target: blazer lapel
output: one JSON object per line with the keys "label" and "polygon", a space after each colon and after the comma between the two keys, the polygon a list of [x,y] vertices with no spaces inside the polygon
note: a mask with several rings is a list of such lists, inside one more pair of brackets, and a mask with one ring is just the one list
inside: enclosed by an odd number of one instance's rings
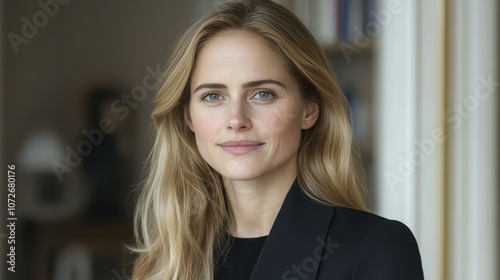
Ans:
{"label": "blazer lapel", "polygon": [[300,189],[296,179],[287,195],[268,236],[251,275],[250,280],[279,279],[316,279],[316,277],[331,221],[334,214],[334,207],[323,206],[312,201],[303,194]]}

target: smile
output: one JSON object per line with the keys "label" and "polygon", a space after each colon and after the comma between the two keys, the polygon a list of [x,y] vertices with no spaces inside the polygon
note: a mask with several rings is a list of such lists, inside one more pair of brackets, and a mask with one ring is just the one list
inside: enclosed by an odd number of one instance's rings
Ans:
{"label": "smile", "polygon": [[223,150],[231,154],[236,155],[240,155],[249,153],[254,151],[260,148],[263,144],[263,143],[256,142],[252,141],[228,141],[230,142],[226,142],[219,145]]}

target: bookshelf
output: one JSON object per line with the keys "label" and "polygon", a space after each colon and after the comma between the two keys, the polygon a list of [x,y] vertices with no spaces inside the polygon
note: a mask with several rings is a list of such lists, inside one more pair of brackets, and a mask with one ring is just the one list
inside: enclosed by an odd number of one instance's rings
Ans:
{"label": "bookshelf", "polygon": [[296,14],[309,29],[321,44],[325,46],[334,48],[342,46],[342,42],[349,42],[353,43],[356,39],[362,36],[370,37],[365,33],[372,34],[379,32],[376,19],[377,15],[376,11],[378,0],[274,0],[274,2],[281,4]]}

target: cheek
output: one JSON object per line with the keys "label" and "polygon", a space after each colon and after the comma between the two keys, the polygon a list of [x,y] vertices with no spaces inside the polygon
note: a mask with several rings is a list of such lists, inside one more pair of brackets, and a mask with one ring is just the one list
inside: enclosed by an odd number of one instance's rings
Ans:
{"label": "cheek", "polygon": [[301,127],[300,123],[299,118],[293,120],[289,123],[276,135],[279,139],[280,144],[282,149],[288,151],[288,153],[294,153],[298,148],[300,143],[301,133]]}
{"label": "cheek", "polygon": [[274,138],[277,149],[290,149],[298,147],[301,135],[301,107],[296,104],[285,106],[274,109],[260,119],[263,134],[270,138]]}
{"label": "cheek", "polygon": [[191,114],[191,118],[193,130],[196,139],[197,145],[201,152],[204,148],[204,147],[208,146],[212,141],[215,137],[218,131],[219,125],[214,118],[210,118],[203,114]]}

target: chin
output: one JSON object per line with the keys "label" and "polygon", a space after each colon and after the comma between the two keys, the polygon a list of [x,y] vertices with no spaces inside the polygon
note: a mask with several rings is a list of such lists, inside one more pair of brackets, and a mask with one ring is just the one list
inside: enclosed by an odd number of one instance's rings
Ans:
{"label": "chin", "polygon": [[225,172],[220,175],[229,180],[238,181],[246,181],[255,179],[260,177],[259,174],[255,174],[254,172],[230,172],[232,173]]}
{"label": "chin", "polygon": [[224,177],[228,179],[235,180],[251,180],[259,177],[256,166],[250,164],[246,164],[237,160],[231,160],[218,168],[214,168]]}

